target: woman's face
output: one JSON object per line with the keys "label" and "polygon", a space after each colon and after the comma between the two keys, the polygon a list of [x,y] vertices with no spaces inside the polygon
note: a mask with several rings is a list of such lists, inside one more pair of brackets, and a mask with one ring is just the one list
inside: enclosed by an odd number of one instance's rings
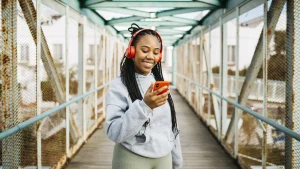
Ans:
{"label": "woman's face", "polygon": [[139,40],[136,45],[136,51],[135,56],[133,59],[135,67],[135,72],[143,75],[147,75],[151,72],[152,68],[156,65],[159,58],[160,52],[160,43],[156,37],[152,35],[143,35]]}

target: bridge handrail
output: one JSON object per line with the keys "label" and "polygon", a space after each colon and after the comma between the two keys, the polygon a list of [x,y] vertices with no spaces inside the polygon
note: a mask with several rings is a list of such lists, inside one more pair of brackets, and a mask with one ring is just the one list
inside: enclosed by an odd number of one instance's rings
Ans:
{"label": "bridge handrail", "polygon": [[175,74],[180,77],[190,81],[192,83],[204,89],[210,93],[214,94],[216,96],[241,109],[255,117],[261,120],[274,127],[288,135],[299,141],[300,141],[300,134],[299,134],[288,128],[281,125],[270,119],[265,117],[254,111],[244,106],[239,104],[236,102],[229,99],[225,97],[220,95],[217,93],[213,91],[208,88],[207,88],[196,82],[195,81],[188,78],[178,73]]}
{"label": "bridge handrail", "polygon": [[109,85],[109,83],[107,83],[105,84],[100,86],[86,93],[76,97],[67,102],[55,107],[52,109],[34,117],[19,124],[15,126],[0,133],[0,140],[4,139],[11,135],[12,135],[25,128],[30,126],[38,121],[51,115],[73,103],[85,98],[86,97],[100,90]]}

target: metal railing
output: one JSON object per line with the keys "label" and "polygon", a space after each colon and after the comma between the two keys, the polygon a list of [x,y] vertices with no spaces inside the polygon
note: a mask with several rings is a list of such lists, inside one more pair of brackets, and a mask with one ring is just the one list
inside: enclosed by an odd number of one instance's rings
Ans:
{"label": "metal railing", "polygon": [[[223,96],[222,96],[216,92],[215,92],[204,86],[190,79],[189,79],[182,75],[177,73],[176,75],[179,77],[184,79],[188,81],[188,83],[192,84],[198,87],[198,91],[201,88],[208,92],[208,93],[212,94],[229,103],[249,114],[262,121],[285,133],[286,134],[299,141],[300,141],[300,134],[295,132],[292,130],[262,115],[257,112],[254,111],[249,108],[239,104],[237,102],[230,100],[230,99]],[[237,136],[237,132],[233,135]],[[239,123],[235,123],[236,126]],[[187,85],[186,87],[188,87]],[[262,126],[263,128],[263,125]]]}
{"label": "metal railing", "polygon": [[72,104],[78,101],[80,101],[84,99],[92,94],[97,92],[105,87],[109,85],[109,83],[107,83],[103,85],[82,95],[76,97],[71,100],[56,107],[39,115],[34,117],[19,124],[14,127],[7,130],[1,132],[0,135],[0,140],[4,139],[16,133],[21,130],[26,128],[41,120],[54,114]]}

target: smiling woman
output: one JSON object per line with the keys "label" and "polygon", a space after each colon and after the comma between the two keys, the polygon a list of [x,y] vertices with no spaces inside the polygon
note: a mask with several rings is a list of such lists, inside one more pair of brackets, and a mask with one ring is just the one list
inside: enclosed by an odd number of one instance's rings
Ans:
{"label": "smiling woman", "polygon": [[[121,75],[112,81],[106,97],[106,135],[115,143],[112,168],[114,169],[179,169],[182,165],[182,156],[175,110],[172,98],[167,87],[153,91],[153,83],[156,81],[164,81],[162,73],[161,63],[163,46],[161,37],[156,31],[149,29],[144,29],[133,23],[128,30],[132,36],[126,51],[120,65],[121,69]],[[163,91],[167,91],[162,94],[158,94]]]}

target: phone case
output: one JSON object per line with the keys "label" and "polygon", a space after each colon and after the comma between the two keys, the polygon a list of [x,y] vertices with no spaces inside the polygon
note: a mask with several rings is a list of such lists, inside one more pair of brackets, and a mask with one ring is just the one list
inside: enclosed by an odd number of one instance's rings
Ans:
{"label": "phone case", "polygon": [[[166,81],[156,81],[154,84],[153,91],[155,91],[162,87],[167,86],[169,86],[170,82]],[[164,90],[157,95],[159,95],[169,90],[167,89],[165,90]]]}

